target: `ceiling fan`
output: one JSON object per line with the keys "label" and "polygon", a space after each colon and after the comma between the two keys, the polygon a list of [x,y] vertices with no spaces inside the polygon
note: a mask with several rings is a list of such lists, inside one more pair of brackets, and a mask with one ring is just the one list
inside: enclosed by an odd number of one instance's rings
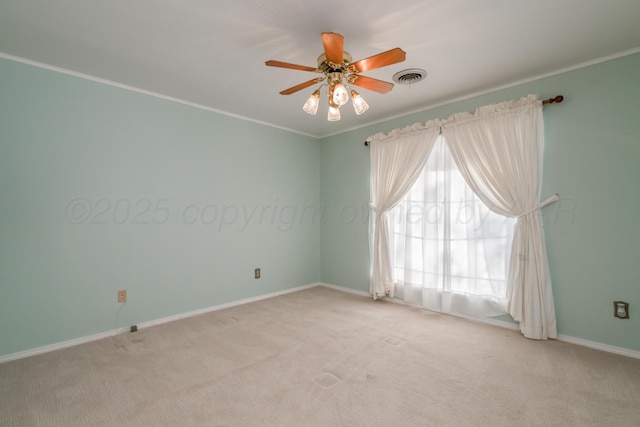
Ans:
{"label": "ceiling fan", "polygon": [[[349,102],[349,93],[345,84],[357,86],[383,94],[388,92],[395,86],[391,83],[360,75],[361,73],[404,61],[407,54],[401,49],[397,48],[354,62],[350,54],[344,50],[344,37],[340,34],[332,32],[322,32],[322,39],[325,52],[317,58],[317,68],[273,60],[269,60],[264,63],[268,66],[278,67],[318,73],[323,75],[279,92],[283,95],[289,95],[321,82],[326,81],[319,89],[315,90],[303,106],[303,110],[312,115],[316,114],[318,107],[321,88],[326,85],[328,89],[328,102],[329,106],[328,121],[340,120],[340,114],[339,107]],[[350,93],[356,114],[360,115],[370,107],[355,90],[351,89]]]}

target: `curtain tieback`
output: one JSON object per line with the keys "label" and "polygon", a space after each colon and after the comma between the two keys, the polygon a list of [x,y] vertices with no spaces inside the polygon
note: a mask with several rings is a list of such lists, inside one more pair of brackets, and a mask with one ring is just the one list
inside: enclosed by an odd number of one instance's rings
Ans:
{"label": "curtain tieback", "polygon": [[382,217],[384,213],[375,206],[373,204],[369,204],[370,209],[379,217]]}
{"label": "curtain tieback", "polygon": [[543,201],[533,208],[517,216],[517,218],[521,218],[536,211],[545,207],[550,204],[555,202],[559,200],[559,195],[560,194],[556,193]]}

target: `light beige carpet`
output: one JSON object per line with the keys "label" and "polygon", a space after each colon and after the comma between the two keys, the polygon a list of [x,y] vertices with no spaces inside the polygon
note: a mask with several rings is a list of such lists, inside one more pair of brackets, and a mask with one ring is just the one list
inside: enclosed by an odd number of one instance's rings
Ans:
{"label": "light beige carpet", "polygon": [[560,342],[527,340],[517,332],[392,303],[379,301],[320,287],[231,308],[0,365],[0,426],[483,426],[640,426],[640,361]]}

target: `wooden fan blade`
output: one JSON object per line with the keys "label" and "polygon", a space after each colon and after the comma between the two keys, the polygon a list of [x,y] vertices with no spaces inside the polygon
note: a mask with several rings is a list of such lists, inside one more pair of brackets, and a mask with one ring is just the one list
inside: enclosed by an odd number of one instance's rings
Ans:
{"label": "wooden fan blade", "polygon": [[330,32],[322,32],[322,38],[326,60],[334,64],[341,65],[343,61],[344,43],[344,38],[341,34]]}
{"label": "wooden fan blade", "polygon": [[396,48],[361,60],[351,63],[348,69],[353,72],[364,72],[386,66],[396,63],[404,61],[406,57],[406,53],[400,48]]}
{"label": "wooden fan blade", "polygon": [[285,68],[298,70],[305,71],[312,71],[312,72],[316,71],[316,68],[300,65],[289,63],[273,60],[269,60],[265,62],[265,65],[270,66]]}
{"label": "wooden fan blade", "polygon": [[313,79],[295,86],[279,92],[282,95],[289,95],[294,93],[298,91],[313,85],[323,80],[323,78],[316,78],[314,79]]}
{"label": "wooden fan blade", "polygon": [[352,74],[348,79],[348,83],[370,90],[381,93],[386,93],[390,91],[394,86],[394,84],[387,82],[364,76]]}

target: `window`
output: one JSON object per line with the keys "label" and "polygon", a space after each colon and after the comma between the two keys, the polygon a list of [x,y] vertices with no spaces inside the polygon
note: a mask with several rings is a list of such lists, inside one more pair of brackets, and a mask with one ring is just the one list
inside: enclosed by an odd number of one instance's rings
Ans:
{"label": "window", "polygon": [[473,192],[464,180],[451,156],[444,139],[440,136],[420,177],[409,192],[389,214],[392,255],[392,274],[395,287],[394,292],[397,297],[433,310],[478,316],[497,315],[503,313],[506,299],[508,267],[515,220],[492,212]]}

